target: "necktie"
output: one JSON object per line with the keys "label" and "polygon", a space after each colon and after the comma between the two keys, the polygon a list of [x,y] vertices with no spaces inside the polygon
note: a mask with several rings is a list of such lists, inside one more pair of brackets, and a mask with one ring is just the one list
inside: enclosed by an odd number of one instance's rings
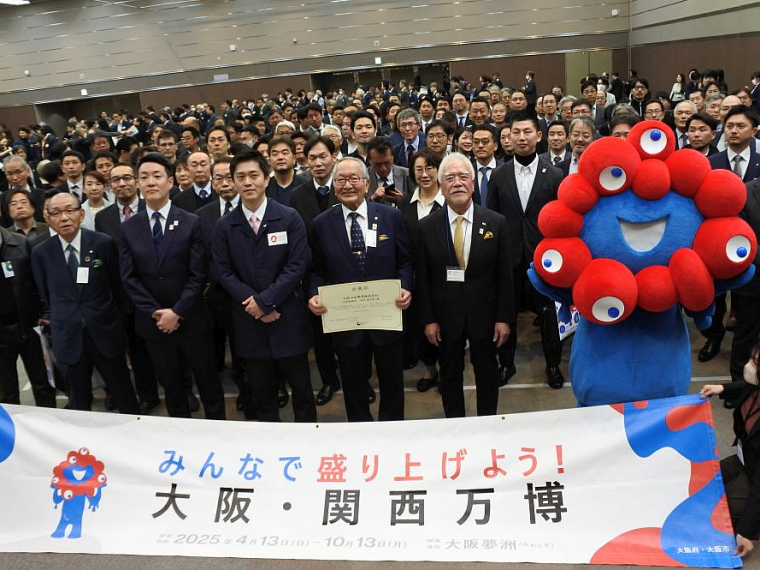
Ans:
{"label": "necktie", "polygon": [[679,148],[684,148],[688,143],[688,138],[686,134],[684,132],[680,137],[680,144]]}
{"label": "necktie", "polygon": [[76,250],[73,245],[69,244],[66,249],[68,255],[67,260],[67,265],[74,281],[76,284],[77,277],[77,273],[79,265],[76,254]]}
{"label": "necktie", "polygon": [[81,200],[81,196],[79,192],[79,186],[77,185],[72,185],[70,189],[71,193]]}
{"label": "necktie", "polygon": [[232,210],[232,206],[231,202],[227,201],[225,204],[224,210],[224,214],[222,215],[227,215]]}
{"label": "necktie", "polygon": [[459,125],[458,123],[459,128],[464,128],[465,124],[465,120],[464,117],[459,117]]}
{"label": "necktie", "polygon": [[464,232],[463,228],[464,216],[458,216],[455,221],[456,225],[454,236],[454,246],[455,254],[458,264],[461,269],[465,269],[464,252]]}
{"label": "necktie", "polygon": [[251,216],[249,220],[254,234],[258,234],[258,233],[260,226],[260,221],[255,214],[251,215]]}
{"label": "necktie", "polygon": [[480,205],[487,206],[488,179],[489,167],[482,167],[478,170],[480,170],[481,174],[480,191]]}
{"label": "necktie", "polygon": [[733,160],[734,164],[733,169],[732,169],[735,174],[741,178],[743,178],[743,175],[741,163],[743,161],[743,157],[740,155],[736,155]]}
{"label": "necktie", "polygon": [[388,181],[387,177],[382,177],[381,180],[383,188],[388,186]]}
{"label": "necktie", "polygon": [[327,186],[319,186],[317,189],[318,194],[321,196],[327,196],[329,192],[329,187]]}
{"label": "necktie", "polygon": [[207,191],[205,189],[201,189],[199,193],[200,198],[203,200],[207,199],[208,195],[209,195]]}
{"label": "necktie", "polygon": [[412,163],[412,158],[414,154],[414,148],[410,143],[407,148],[407,167],[410,167]]}
{"label": "necktie", "polygon": [[561,157],[557,156],[556,155],[553,159],[553,163],[554,165],[558,165],[560,164],[562,160]]}
{"label": "necktie", "polygon": [[365,269],[366,261],[366,251],[364,237],[360,226],[357,219],[359,214],[355,212],[349,214],[352,220],[350,233],[351,235],[351,249],[360,271],[363,275]]}
{"label": "necktie", "polygon": [[155,212],[151,215],[154,221],[152,231],[154,244],[157,254],[160,250],[164,235],[161,224],[161,220],[162,216],[159,212]]}
{"label": "necktie", "polygon": [[133,212],[132,211],[131,207],[127,205],[123,207],[123,214],[124,220],[126,220],[130,218]]}

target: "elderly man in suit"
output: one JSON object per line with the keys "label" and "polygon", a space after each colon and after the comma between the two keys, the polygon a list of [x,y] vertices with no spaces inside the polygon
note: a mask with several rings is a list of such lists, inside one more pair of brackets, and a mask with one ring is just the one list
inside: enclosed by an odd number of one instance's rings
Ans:
{"label": "elderly man in suit", "polygon": [[[400,279],[402,293],[395,306],[405,310],[410,305],[413,268],[406,232],[400,211],[389,206],[366,201],[369,184],[367,168],[360,159],[344,158],[336,166],[333,181],[336,195],[341,205],[325,212],[316,218],[313,225],[313,250],[314,260],[309,280],[310,295],[309,308],[316,315],[324,315],[328,310],[322,303],[317,290],[322,285],[384,279]],[[379,420],[402,420],[404,415],[402,332],[367,330],[357,330],[333,334],[342,377],[348,421],[372,421],[366,390],[367,372],[374,352],[380,389]]]}
{"label": "elderly man in suit", "polygon": [[510,335],[510,323],[515,321],[510,238],[505,217],[473,202],[475,172],[469,160],[462,154],[454,153],[443,159],[437,174],[447,205],[420,221],[418,263],[416,275],[421,315],[428,341],[439,348],[441,371],[440,389],[446,417],[463,417],[465,413],[463,381],[465,343],[469,340],[471,361],[473,365],[477,390],[477,415],[491,415],[497,412],[499,383],[496,353]]}
{"label": "elderly man in suit", "polygon": [[[95,219],[95,230],[110,235],[117,244],[121,234],[121,224],[133,216],[145,210],[145,201],[138,197],[137,183],[132,166],[119,164],[110,171],[109,178],[110,186],[115,196],[115,203],[102,210]],[[125,300],[123,316],[127,341],[127,351],[129,355],[135,380],[135,385],[140,403],[140,413],[147,414],[159,404],[158,389],[154,370],[144,338],[135,333],[135,307],[124,293]]]}
{"label": "elderly man in suit", "polygon": [[117,301],[120,290],[118,262],[114,241],[107,235],[80,228],[84,218],[84,211],[75,195],[61,192],[49,200],[46,206],[57,235],[36,247],[31,254],[35,281],[49,316],[55,358],[58,366],[62,367],[67,383],[70,409],[89,410],[91,406],[91,380],[93,365],[101,375],[120,412],[138,414],[138,404],[126,364],[123,326]]}
{"label": "elderly man in suit", "polygon": [[164,388],[167,409],[171,417],[190,417],[190,411],[182,380],[182,361],[187,361],[194,375],[208,419],[225,419],[224,395],[216,372],[213,353],[212,322],[203,298],[208,271],[200,219],[172,204],[168,197],[173,183],[171,166],[163,156],[152,152],[141,159],[137,169],[139,188],[146,202],[146,209],[122,223],[119,250],[122,282],[135,307],[135,327],[137,333],[145,338],[158,377]]}
{"label": "elderly man in suit", "polygon": [[187,168],[193,181],[193,187],[183,190],[172,199],[173,204],[179,208],[191,213],[195,213],[200,208],[215,201],[216,197],[211,184],[211,174],[210,170],[211,160],[208,154],[201,151],[190,153],[187,159]]}
{"label": "elderly man in suit", "polygon": [[392,146],[388,137],[375,137],[368,142],[367,149],[369,168],[369,177],[370,185],[369,190],[372,200],[383,203],[397,204],[400,199],[413,191],[413,186],[409,177],[409,169],[394,164]]}
{"label": "elderly man in suit", "polygon": [[[526,274],[536,247],[543,237],[538,227],[538,216],[543,205],[557,198],[557,192],[562,176],[559,170],[537,156],[536,149],[541,133],[534,117],[526,114],[516,114],[510,130],[515,157],[494,172],[489,182],[488,208],[505,215],[510,236],[515,302],[524,294],[528,296],[532,308],[538,316],[541,329],[542,346],[546,363],[546,372],[550,387],[557,389],[563,386],[564,378],[560,370],[561,350],[554,302],[535,291],[528,282]],[[516,348],[516,320],[510,323],[511,333],[500,354],[502,369],[500,373],[502,383],[515,373],[514,360]]]}
{"label": "elderly man in suit", "polygon": [[233,158],[229,167],[235,189],[240,197],[240,205],[216,224],[213,242],[214,267],[218,280],[232,299],[232,320],[236,351],[245,361],[247,387],[252,392],[259,421],[279,421],[278,395],[279,373],[286,378],[292,389],[295,421],[315,422],[317,418],[314,397],[311,387],[307,354],[312,342],[302,284],[311,257],[303,221],[295,211],[267,198],[266,191],[269,180],[269,166],[264,156],[255,151],[246,151]]}

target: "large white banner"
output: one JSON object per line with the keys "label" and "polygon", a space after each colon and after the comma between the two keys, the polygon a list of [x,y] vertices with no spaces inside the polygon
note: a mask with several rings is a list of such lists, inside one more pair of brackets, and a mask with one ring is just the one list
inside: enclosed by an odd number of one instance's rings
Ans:
{"label": "large white banner", "polygon": [[539,562],[739,567],[740,559],[732,555],[735,546],[721,483],[709,403],[692,396],[643,403],[480,418],[352,424],[268,424],[127,416],[0,405],[0,552],[55,552],[311,559]]}

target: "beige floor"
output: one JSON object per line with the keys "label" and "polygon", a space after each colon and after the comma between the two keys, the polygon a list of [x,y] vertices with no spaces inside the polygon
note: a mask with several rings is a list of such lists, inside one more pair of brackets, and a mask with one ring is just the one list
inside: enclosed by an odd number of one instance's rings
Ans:
{"label": "beige floor", "polygon": [[[527,564],[395,563],[383,562],[250,560],[201,558],[28,554],[0,554],[0,570],[47,569],[56,566],[79,570],[101,569],[120,570],[149,568],[179,570],[251,569],[262,570],[307,569],[312,570],[399,570],[411,567],[422,570],[450,570],[475,566],[484,570],[507,570],[539,567]],[[538,330],[532,326],[533,315],[522,314],[520,318],[520,335],[518,343],[517,374],[500,392],[499,413],[512,413],[569,408],[576,404],[568,384],[561,390],[552,390],[545,383],[544,367]],[[443,413],[439,395],[434,390],[421,395],[414,388],[423,370],[419,367],[405,372],[406,403],[405,412],[408,419],[443,418]],[[731,336],[729,332],[723,344],[724,350],[709,363],[697,363],[696,355],[703,343],[703,338],[692,328],[693,376],[692,391],[697,391],[706,382],[728,381],[728,362]],[[719,448],[722,456],[732,453],[731,413],[716,400],[713,405]],[[332,402],[318,409],[319,422],[345,422],[345,412],[340,391]],[[235,409],[236,390],[229,377],[229,372],[225,371],[223,378],[227,400],[228,419],[242,420],[242,414]],[[465,374],[468,415],[474,414],[475,400],[472,372],[468,364]],[[760,551],[754,556],[746,560],[746,568],[760,570]],[[93,409],[103,410],[103,392],[96,391]],[[560,569],[589,568],[617,568],[608,566],[558,565]],[[568,342],[563,354],[562,370],[567,377],[567,362],[570,350]],[[28,386],[22,392],[22,403],[33,404]],[[292,410],[289,406],[281,412],[284,421],[292,421]],[[312,364],[312,384],[319,388],[318,373]],[[166,415],[162,404],[156,411],[156,415]],[[65,397],[61,396],[60,406],[65,403]],[[376,415],[377,407],[376,403],[372,409]]]}

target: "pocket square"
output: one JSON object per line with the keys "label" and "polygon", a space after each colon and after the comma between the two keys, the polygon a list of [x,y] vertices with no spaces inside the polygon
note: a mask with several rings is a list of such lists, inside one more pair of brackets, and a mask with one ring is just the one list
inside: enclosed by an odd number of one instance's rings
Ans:
{"label": "pocket square", "polygon": [[382,234],[378,236],[379,241],[384,241],[390,239],[388,235]]}
{"label": "pocket square", "polygon": [[485,240],[492,239],[495,237],[491,231],[487,231],[484,235],[483,239]]}

